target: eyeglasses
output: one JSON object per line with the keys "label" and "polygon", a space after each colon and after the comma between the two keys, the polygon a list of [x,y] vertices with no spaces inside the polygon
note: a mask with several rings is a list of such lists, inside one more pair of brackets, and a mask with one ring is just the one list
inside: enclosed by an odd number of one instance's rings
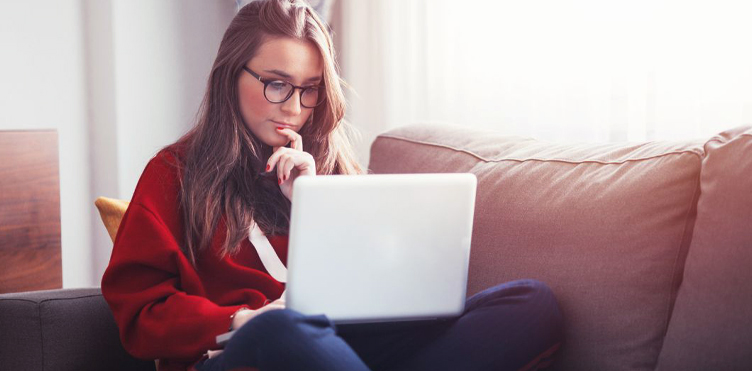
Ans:
{"label": "eyeglasses", "polygon": [[264,84],[264,97],[271,103],[278,104],[286,101],[291,98],[296,89],[301,89],[300,101],[301,105],[306,108],[313,108],[321,104],[323,100],[319,98],[324,95],[319,93],[320,86],[296,86],[284,80],[275,80],[265,79],[260,76],[244,65],[243,69]]}

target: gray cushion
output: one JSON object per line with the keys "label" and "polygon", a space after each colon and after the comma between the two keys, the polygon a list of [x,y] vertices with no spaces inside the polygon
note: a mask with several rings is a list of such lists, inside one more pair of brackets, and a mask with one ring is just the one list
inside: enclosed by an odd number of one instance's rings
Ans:
{"label": "gray cushion", "polygon": [[154,362],[135,359],[126,353],[120,342],[117,328],[109,308],[103,298],[98,288],[89,289],[66,289],[7,294],[0,295],[0,363],[3,369],[40,371],[47,370],[75,371],[88,370],[155,370]]}

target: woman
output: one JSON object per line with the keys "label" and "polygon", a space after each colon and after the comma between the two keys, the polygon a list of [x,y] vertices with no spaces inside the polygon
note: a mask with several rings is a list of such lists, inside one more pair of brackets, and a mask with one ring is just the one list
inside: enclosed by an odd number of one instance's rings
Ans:
{"label": "woman", "polygon": [[[114,314],[124,346],[134,357],[159,360],[159,370],[222,370],[256,368],[263,370],[437,370],[536,369],[549,363],[561,340],[560,315],[551,291],[542,283],[530,280],[512,282],[486,290],[468,299],[465,312],[459,318],[409,327],[361,326],[336,327],[324,316],[306,316],[284,308],[283,285],[271,276],[249,238],[251,230],[262,230],[280,261],[285,262],[293,183],[298,176],[362,173],[354,158],[343,119],[345,103],[335,65],[332,41],[327,29],[310,7],[298,0],[260,0],[243,7],[226,30],[210,75],[196,127],[175,143],[160,151],[145,168],[116,237],[111,259],[102,281],[102,291]],[[237,331],[221,352],[214,338],[229,329]]]}

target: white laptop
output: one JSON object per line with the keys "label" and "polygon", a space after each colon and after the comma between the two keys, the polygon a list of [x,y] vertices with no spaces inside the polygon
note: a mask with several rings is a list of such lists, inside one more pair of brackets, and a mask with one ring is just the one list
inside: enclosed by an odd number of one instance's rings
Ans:
{"label": "white laptop", "polygon": [[[294,182],[287,263],[286,307],[308,315],[323,314],[337,324],[420,320],[456,316],[464,310],[477,180],[472,173],[416,174],[305,176],[297,178]],[[225,334],[218,337],[218,343],[230,338]]]}
{"label": "white laptop", "polygon": [[287,307],[305,314],[326,314],[334,323],[407,320],[452,316],[460,314],[464,308],[477,178],[471,174],[401,174],[394,175],[319,176],[297,178],[294,185],[287,265],[288,269],[286,303]]}

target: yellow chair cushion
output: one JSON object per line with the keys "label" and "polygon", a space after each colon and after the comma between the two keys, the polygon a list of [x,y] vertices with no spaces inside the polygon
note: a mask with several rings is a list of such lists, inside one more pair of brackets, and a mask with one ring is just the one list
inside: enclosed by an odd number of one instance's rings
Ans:
{"label": "yellow chair cushion", "polygon": [[128,201],[104,197],[100,197],[95,200],[95,204],[99,211],[102,220],[113,242],[114,242],[120,223],[124,214],[128,207],[129,203]]}

